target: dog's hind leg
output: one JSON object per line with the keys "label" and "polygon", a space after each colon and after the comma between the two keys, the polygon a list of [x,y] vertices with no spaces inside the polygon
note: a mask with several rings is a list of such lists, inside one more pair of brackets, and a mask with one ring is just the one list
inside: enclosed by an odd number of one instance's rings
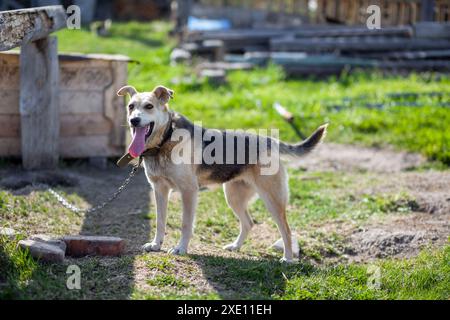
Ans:
{"label": "dog's hind leg", "polygon": [[243,181],[232,181],[224,184],[224,191],[226,198],[227,203],[234,213],[238,218],[240,222],[240,233],[236,240],[232,243],[224,247],[224,249],[232,251],[239,250],[246,238],[253,225],[253,222],[248,212],[247,208],[248,204],[251,199],[255,194],[254,188],[250,185]]}
{"label": "dog's hind leg", "polygon": [[287,175],[283,167],[274,175],[266,176],[257,174],[254,181],[257,192],[272,215],[276,223],[283,240],[284,246],[284,255],[281,261],[288,262],[293,262],[292,238],[291,231],[287,221],[286,213],[286,209],[288,198],[288,194]]}

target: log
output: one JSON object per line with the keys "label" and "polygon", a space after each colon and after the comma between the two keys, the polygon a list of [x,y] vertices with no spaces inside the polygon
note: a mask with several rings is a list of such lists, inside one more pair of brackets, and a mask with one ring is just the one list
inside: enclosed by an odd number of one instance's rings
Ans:
{"label": "log", "polygon": [[50,6],[44,7],[6,11],[0,12],[0,51],[6,51],[16,47],[22,46],[26,43],[45,38],[51,33],[65,27],[66,25],[66,13],[63,6]]}
{"label": "log", "polygon": [[55,168],[58,163],[59,114],[59,67],[57,51],[57,38],[53,37],[47,38],[24,44],[21,49],[20,58],[20,106],[21,122],[22,158],[24,169],[30,169]]}

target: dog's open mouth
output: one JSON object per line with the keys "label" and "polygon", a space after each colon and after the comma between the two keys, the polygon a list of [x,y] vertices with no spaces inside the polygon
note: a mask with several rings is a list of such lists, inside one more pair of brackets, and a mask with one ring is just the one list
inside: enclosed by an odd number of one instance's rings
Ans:
{"label": "dog's open mouth", "polygon": [[128,149],[129,152],[131,156],[135,157],[135,158],[140,156],[145,150],[145,145],[147,140],[151,135],[153,131],[155,123],[153,122],[152,122],[147,125],[142,127],[134,127],[133,130],[133,134],[132,141]]}

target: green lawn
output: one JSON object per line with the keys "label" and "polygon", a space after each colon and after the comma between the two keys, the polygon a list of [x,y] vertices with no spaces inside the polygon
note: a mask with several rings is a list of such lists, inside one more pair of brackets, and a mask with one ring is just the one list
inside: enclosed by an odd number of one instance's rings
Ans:
{"label": "green lawn", "polygon": [[[379,146],[393,145],[400,148],[422,153],[431,159],[450,165],[450,131],[447,126],[450,121],[450,76],[412,75],[406,77],[383,77],[376,74],[361,74],[345,76],[338,80],[331,78],[326,81],[286,80],[282,71],[275,66],[250,72],[234,72],[228,75],[229,85],[214,87],[195,78],[191,69],[183,66],[170,67],[169,54],[176,41],[168,39],[169,23],[158,22],[150,24],[130,23],[118,23],[113,26],[110,37],[99,38],[88,31],[77,31],[65,30],[58,33],[60,51],[73,52],[124,54],[141,63],[129,65],[129,82],[141,91],[150,90],[160,83],[177,91],[171,107],[196,121],[202,121],[205,126],[224,128],[282,128],[287,126],[272,108],[274,102],[279,102],[300,117],[298,123],[303,132],[309,133],[324,122],[330,122],[328,141]],[[293,141],[297,139],[292,130],[286,128],[280,132],[281,138]],[[418,93],[418,97],[391,95],[400,93]],[[369,107],[384,102],[385,109]],[[191,82],[173,84],[187,77]]]}

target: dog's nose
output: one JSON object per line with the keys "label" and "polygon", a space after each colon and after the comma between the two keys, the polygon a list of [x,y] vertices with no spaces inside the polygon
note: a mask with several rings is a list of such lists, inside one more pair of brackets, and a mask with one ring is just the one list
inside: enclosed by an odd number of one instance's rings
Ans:
{"label": "dog's nose", "polygon": [[130,121],[131,125],[135,127],[138,126],[141,120],[141,118],[137,117],[133,118]]}

